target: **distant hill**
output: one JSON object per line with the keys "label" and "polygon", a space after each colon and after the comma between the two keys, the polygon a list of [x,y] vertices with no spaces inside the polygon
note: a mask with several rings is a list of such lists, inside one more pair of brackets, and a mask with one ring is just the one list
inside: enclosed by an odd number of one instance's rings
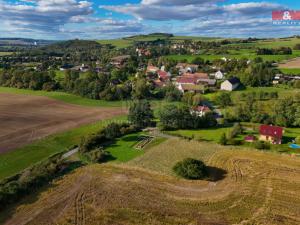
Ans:
{"label": "distant hill", "polygon": [[0,46],[43,46],[55,43],[57,41],[47,40],[34,39],[16,38],[0,38]]}
{"label": "distant hill", "polygon": [[171,42],[172,43],[177,43],[182,42],[186,40],[205,41],[209,41],[222,40],[225,38],[211,37],[203,37],[183,36],[174,36],[173,34],[163,33],[151,33],[153,34],[143,35],[137,35],[128,37],[120,38],[122,39],[102,40],[98,40],[98,43],[103,44],[109,44],[115,47],[120,48],[124,48],[132,46],[136,43],[141,42],[145,42],[163,40],[167,40]]}

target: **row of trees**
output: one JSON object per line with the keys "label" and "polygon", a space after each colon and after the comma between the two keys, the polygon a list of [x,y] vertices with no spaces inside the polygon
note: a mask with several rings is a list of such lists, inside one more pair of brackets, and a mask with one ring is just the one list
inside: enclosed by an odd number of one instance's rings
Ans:
{"label": "row of trees", "polygon": [[244,102],[240,102],[238,105],[234,106],[232,110],[226,110],[224,115],[226,120],[236,122],[234,121],[241,122],[252,122],[257,123],[272,124],[280,126],[289,127],[300,127],[300,102],[296,99],[290,98],[281,99],[276,101],[273,106],[268,106],[268,110],[266,110],[266,106],[260,102],[254,100],[249,99]]}
{"label": "row of trees", "polygon": [[291,55],[293,52],[291,48],[289,47],[281,47],[276,49],[260,48],[258,49],[257,52],[258,55]]}
{"label": "row of trees", "polygon": [[55,80],[55,73],[50,71],[51,72],[39,72],[32,70],[11,69],[9,70],[0,70],[0,84],[1,86],[18,88],[30,89],[35,90],[40,90],[53,91],[59,89],[60,87],[59,83]]}
{"label": "row of trees", "polygon": [[185,106],[178,106],[171,104],[165,106],[161,108],[158,114],[159,121],[159,127],[164,130],[188,129],[206,128],[213,127],[217,125],[217,122],[212,113],[207,113],[204,117],[200,117],[192,113],[191,112],[189,107],[184,105]]}
{"label": "row of trees", "polygon": [[6,179],[0,182],[0,209],[4,209],[10,204],[14,203],[19,200],[23,197],[31,193],[61,174],[67,167],[68,169],[68,164],[62,159],[61,154],[59,154],[52,157],[45,161],[35,165],[12,177]]}

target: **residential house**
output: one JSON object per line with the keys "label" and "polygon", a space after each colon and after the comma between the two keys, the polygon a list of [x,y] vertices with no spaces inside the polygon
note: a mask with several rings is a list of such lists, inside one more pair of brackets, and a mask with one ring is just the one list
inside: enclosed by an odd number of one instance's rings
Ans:
{"label": "residential house", "polygon": [[183,74],[183,77],[193,77],[199,79],[209,79],[209,77],[207,73],[187,73]]}
{"label": "residential house", "polygon": [[150,50],[149,50],[142,48],[137,48],[136,50],[137,54],[139,57],[146,56],[151,56],[151,54]]}
{"label": "residential house", "polygon": [[272,144],[280,144],[282,143],[282,139],[284,131],[285,130],[281,127],[269,125],[261,125],[259,129],[259,131],[260,135],[259,140],[270,142]]}
{"label": "residential house", "polygon": [[195,64],[179,63],[176,65],[177,70],[178,68],[179,70],[179,75],[181,75],[187,73],[193,73],[197,72],[197,71],[199,67],[199,66]]}
{"label": "residential house", "polygon": [[225,81],[221,84],[221,90],[229,91],[233,91],[237,89],[240,85],[241,84],[240,80],[236,77],[232,77],[234,78],[231,78]]}
{"label": "residential house", "polygon": [[205,92],[205,86],[197,84],[184,84],[182,83],[178,85],[178,90],[182,92],[183,93],[189,92],[196,93],[200,93],[204,94]]}
{"label": "residential house", "polygon": [[215,86],[217,82],[216,79],[211,79],[201,78],[196,81],[200,84],[205,84],[209,86]]}
{"label": "residential house", "polygon": [[191,110],[191,114],[197,115],[198,117],[202,117],[206,115],[208,113],[212,112],[210,108],[207,106],[196,106],[198,107],[193,107]]}
{"label": "residential house", "polygon": [[171,76],[171,74],[170,73],[165,71],[160,70],[158,71],[157,72],[158,78],[162,81],[164,81],[165,82],[170,80]]}
{"label": "residential house", "polygon": [[121,56],[118,56],[111,59],[111,64],[117,67],[121,67],[132,57],[129,55],[125,55]]}
{"label": "residential house", "polygon": [[197,84],[198,78],[194,77],[188,77],[181,76],[180,78],[179,76],[176,80],[176,84],[178,85],[185,84],[195,84],[193,85]]}
{"label": "residential house", "polygon": [[159,70],[159,68],[151,65],[148,65],[147,70],[147,71],[145,72],[150,73],[156,74]]}

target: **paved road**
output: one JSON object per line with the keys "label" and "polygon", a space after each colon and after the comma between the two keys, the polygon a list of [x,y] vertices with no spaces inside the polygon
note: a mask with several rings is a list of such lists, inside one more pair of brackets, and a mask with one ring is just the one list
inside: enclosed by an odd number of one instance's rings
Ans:
{"label": "paved road", "polygon": [[75,154],[79,151],[79,148],[78,147],[74,149],[69,151],[70,152],[65,153],[62,157],[62,159],[65,159]]}

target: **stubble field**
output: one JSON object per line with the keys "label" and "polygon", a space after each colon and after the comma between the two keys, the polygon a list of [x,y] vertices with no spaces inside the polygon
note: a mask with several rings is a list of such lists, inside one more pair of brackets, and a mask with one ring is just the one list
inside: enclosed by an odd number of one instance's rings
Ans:
{"label": "stubble field", "polygon": [[[21,205],[5,213],[12,216],[6,221],[5,225],[42,224],[143,224],[255,224],[282,224],[295,225],[300,223],[300,200],[299,196],[300,178],[299,159],[280,155],[227,147],[211,144],[180,140],[175,138],[167,141],[150,149],[142,156],[128,163],[116,165],[92,165],[81,168],[69,175],[53,183],[49,189],[25,200]],[[191,155],[195,158],[202,159],[209,166],[210,176],[209,180],[201,181],[186,181],[173,176],[171,168],[175,162]]]}

